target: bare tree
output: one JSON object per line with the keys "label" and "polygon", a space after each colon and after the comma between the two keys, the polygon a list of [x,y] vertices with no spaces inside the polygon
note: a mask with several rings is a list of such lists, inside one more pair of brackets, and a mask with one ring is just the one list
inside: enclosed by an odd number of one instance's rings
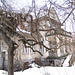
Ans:
{"label": "bare tree", "polygon": [[[9,63],[8,68],[8,75],[14,75],[13,72],[13,58],[15,49],[18,48],[19,45],[14,41],[11,39],[11,35],[12,37],[16,36],[19,37],[19,41],[20,41],[26,46],[24,47],[30,48],[34,51],[32,52],[37,52],[41,55],[42,55],[41,52],[37,51],[39,50],[34,50],[32,46],[34,46],[38,44],[44,46],[45,49],[46,47],[47,51],[51,50],[49,51],[53,51],[53,49],[57,49],[64,45],[64,44],[68,44],[69,46],[69,43],[63,43],[60,45],[59,46],[57,42],[56,46],[57,46],[56,48],[52,47],[54,48],[50,48],[48,47],[42,43],[42,39],[41,41],[40,38],[42,36],[39,36],[40,32],[40,29],[37,27],[39,27],[43,28],[43,32],[44,31],[46,30],[42,27],[41,27],[39,23],[40,19],[40,17],[45,15],[44,19],[47,19],[49,17],[50,9],[52,5],[56,7],[57,8],[59,8],[63,10],[64,9],[68,9],[68,10],[70,9],[61,6],[57,4],[55,3],[57,2],[53,2],[50,0],[48,0],[49,5],[48,7],[46,3],[44,6],[43,6],[39,8],[38,7],[36,4],[35,0],[33,0],[31,8],[30,8],[26,14],[13,12],[13,9],[10,5],[5,2],[5,0],[1,0],[2,4],[3,2],[3,8],[1,5],[0,10],[0,32],[4,40],[7,44],[9,48],[8,49],[8,65]],[[20,34],[17,32],[16,33],[16,29],[20,23],[24,21],[27,22],[27,20],[30,21],[31,27],[31,35],[33,38],[32,40],[28,39],[25,38],[27,37]],[[75,8],[70,8],[72,9],[70,13],[68,13],[68,15],[64,20],[62,23],[63,24],[69,17],[73,12],[75,9]],[[37,38],[39,39],[36,39],[33,35],[35,33],[37,34]],[[33,16],[29,14],[32,12],[35,14]],[[47,30],[45,31],[50,31],[52,27],[51,26],[49,30]],[[30,41],[31,41],[35,42],[32,44],[31,45]],[[47,13],[48,15],[48,16],[46,15]],[[48,20],[51,21],[51,19]],[[35,29],[32,28],[34,27]],[[12,10],[10,10],[11,8]],[[28,19],[29,18],[31,19]]]}

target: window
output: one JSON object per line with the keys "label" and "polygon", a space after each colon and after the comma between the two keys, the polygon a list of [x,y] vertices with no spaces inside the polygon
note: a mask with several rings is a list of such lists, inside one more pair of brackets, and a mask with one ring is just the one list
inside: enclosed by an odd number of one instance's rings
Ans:
{"label": "window", "polygon": [[31,24],[30,26],[27,22],[23,22],[24,29],[23,27],[23,29],[29,32],[31,32]]}
{"label": "window", "polygon": [[40,52],[43,53],[44,53],[44,49],[43,45],[40,45]]}
{"label": "window", "polygon": [[54,13],[51,14],[52,18],[54,18]]}
{"label": "window", "polygon": [[47,25],[50,26],[50,22],[48,21],[47,20]]}
{"label": "window", "polygon": [[52,41],[49,41],[50,47],[51,49],[52,47]]}
{"label": "window", "polygon": [[55,31],[53,30],[49,31],[52,33],[50,34],[55,34]]}
{"label": "window", "polygon": [[0,44],[0,51],[3,51],[3,41],[1,39]]}
{"label": "window", "polygon": [[32,49],[30,49],[30,53],[34,53]]}
{"label": "window", "polygon": [[[30,49],[30,53],[34,53],[32,49]],[[31,43],[33,44],[33,40]],[[31,47],[34,49],[32,45]]]}
{"label": "window", "polygon": [[26,54],[28,54],[29,50],[29,48],[25,48],[25,47],[24,45],[23,52]]}
{"label": "window", "polygon": [[54,24],[51,25],[53,26],[51,27],[56,28],[56,25]]}
{"label": "window", "polygon": [[31,26],[27,25],[29,26],[26,26],[27,31],[30,32],[31,32]]}

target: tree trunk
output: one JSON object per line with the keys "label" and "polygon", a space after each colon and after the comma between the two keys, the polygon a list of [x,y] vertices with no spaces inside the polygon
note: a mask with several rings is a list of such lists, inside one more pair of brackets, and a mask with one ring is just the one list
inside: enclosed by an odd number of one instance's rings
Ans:
{"label": "tree trunk", "polygon": [[12,37],[10,37],[1,29],[0,28],[0,32],[1,34],[3,39],[8,46],[8,75],[14,75],[14,73],[13,70],[14,72],[13,67],[13,63],[14,51],[18,46],[11,38]]}
{"label": "tree trunk", "polygon": [[14,63],[13,64],[14,57],[14,53],[15,49],[19,46],[15,47],[15,44],[18,45],[12,41],[11,42],[9,45],[8,54],[8,75],[14,75],[14,65],[13,67]]}
{"label": "tree trunk", "polygon": [[13,68],[14,70],[13,65],[13,58],[14,56],[12,51],[13,47],[12,47],[8,49],[8,75],[14,75],[14,71]]}

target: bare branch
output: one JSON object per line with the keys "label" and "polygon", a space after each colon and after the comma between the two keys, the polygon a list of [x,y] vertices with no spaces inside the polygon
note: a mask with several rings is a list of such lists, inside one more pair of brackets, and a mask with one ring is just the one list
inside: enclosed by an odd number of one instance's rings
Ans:
{"label": "bare branch", "polygon": [[65,24],[65,22],[69,17],[75,9],[74,7],[71,11],[62,23],[62,26],[64,22]]}

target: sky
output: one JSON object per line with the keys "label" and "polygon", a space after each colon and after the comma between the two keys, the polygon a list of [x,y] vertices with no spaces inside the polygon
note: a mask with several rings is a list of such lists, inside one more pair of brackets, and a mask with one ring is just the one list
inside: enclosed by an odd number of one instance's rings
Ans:
{"label": "sky", "polygon": [[[24,8],[26,6],[31,6],[32,2],[32,0],[20,0],[22,1],[18,0],[6,0],[8,4],[12,4],[14,6],[18,9]],[[42,6],[44,5],[46,1],[49,1],[47,0],[35,0],[37,5]],[[58,4],[60,2],[61,5],[63,2],[63,0],[56,0],[57,2]],[[54,1],[55,1],[55,0],[51,0]]]}
{"label": "sky", "polygon": [[[32,2],[32,0],[4,0],[7,1],[8,4],[11,4],[15,11],[16,10],[22,10],[20,9],[25,8],[25,11],[27,11],[30,6],[31,8]],[[66,22],[66,30],[70,32],[71,32],[75,31],[75,25],[72,26],[71,21],[68,19]],[[46,4],[44,3],[48,0],[36,0],[37,6],[41,7],[42,6]],[[62,14],[65,12],[59,11],[56,10],[57,13],[61,21],[62,21],[63,21],[65,16],[63,15],[63,17],[59,15],[61,13]],[[62,2],[65,0],[56,0],[56,1],[58,5],[60,2],[60,5],[64,3]],[[55,1],[55,0],[51,0],[54,1]],[[72,17],[71,15],[70,17]],[[0,2],[0,4],[1,4],[1,3]],[[67,5],[66,4],[66,6],[67,6]],[[65,7],[65,6],[64,5],[64,7]],[[62,19],[63,20],[61,20],[61,19]]]}

